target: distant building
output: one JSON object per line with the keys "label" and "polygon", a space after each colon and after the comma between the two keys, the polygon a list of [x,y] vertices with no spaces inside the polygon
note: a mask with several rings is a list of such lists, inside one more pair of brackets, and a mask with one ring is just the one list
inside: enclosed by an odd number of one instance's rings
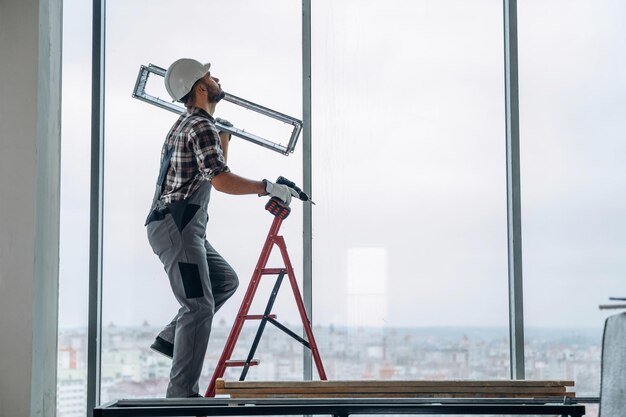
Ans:
{"label": "distant building", "polygon": [[[503,329],[486,329],[473,333],[467,329],[390,328],[383,326],[314,326],[314,332],[328,379],[509,379],[509,345]],[[164,397],[171,365],[170,360],[148,349],[157,330],[148,328],[147,324],[136,328],[107,327],[103,340],[101,380],[101,401],[108,401],[121,398],[146,397]],[[576,381],[575,390],[578,396],[598,396],[600,377],[600,340],[590,337],[574,342],[555,334],[527,339],[526,366],[528,379],[572,379]],[[59,334],[57,417],[84,417],[86,409],[86,330]],[[251,368],[246,380],[302,380],[302,345],[273,327],[267,327],[255,356],[261,360],[260,366]],[[216,326],[213,331],[201,379],[201,390],[207,386],[230,329],[228,326]],[[256,326],[243,329],[234,353],[235,358],[245,358],[254,338]],[[226,379],[238,379],[241,369],[228,369]],[[379,268],[385,263],[383,254],[366,256],[375,260]],[[384,287],[379,285],[375,290],[379,296],[384,297]],[[360,253],[352,258],[355,262],[365,254]],[[301,327],[293,327],[293,332],[302,333]],[[595,410],[590,408],[589,415],[594,416]]]}
{"label": "distant building", "polygon": [[60,368],[57,377],[57,417],[84,417],[86,413],[86,388],[87,384],[86,377],[86,369],[76,369]]}

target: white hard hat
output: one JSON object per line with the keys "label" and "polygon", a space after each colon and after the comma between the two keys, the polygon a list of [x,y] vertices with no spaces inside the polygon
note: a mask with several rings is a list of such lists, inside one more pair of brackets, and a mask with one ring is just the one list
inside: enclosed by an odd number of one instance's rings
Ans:
{"label": "white hard hat", "polygon": [[167,91],[174,101],[178,101],[190,92],[195,82],[205,76],[209,71],[211,63],[203,64],[193,59],[183,58],[176,61],[170,65],[166,72],[164,79],[165,86]]}

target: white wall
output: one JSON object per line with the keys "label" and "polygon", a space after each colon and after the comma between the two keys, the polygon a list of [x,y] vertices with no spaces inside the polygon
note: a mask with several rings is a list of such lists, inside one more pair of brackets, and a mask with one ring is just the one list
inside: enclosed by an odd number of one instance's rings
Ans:
{"label": "white wall", "polygon": [[1,0],[0,5],[0,417],[53,416],[55,412],[58,274],[60,129],[61,0]]}

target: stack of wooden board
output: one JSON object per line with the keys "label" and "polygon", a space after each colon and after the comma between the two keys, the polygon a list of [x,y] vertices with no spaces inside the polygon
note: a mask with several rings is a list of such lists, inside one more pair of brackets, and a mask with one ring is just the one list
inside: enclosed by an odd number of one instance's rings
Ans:
{"label": "stack of wooden board", "polygon": [[216,385],[216,395],[228,395],[232,398],[554,398],[575,397],[575,393],[566,389],[574,386],[574,381],[495,380],[491,381],[463,380],[438,380],[434,381],[420,380],[379,380],[289,381],[227,381],[218,378]]}

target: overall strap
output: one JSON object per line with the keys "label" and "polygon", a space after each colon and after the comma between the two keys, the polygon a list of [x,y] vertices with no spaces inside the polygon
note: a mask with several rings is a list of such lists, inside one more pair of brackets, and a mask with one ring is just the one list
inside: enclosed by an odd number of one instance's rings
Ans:
{"label": "overall strap", "polygon": [[169,145],[166,149],[162,160],[157,181],[155,188],[155,191],[149,213],[145,223],[146,225],[157,218],[161,217],[158,212],[165,207],[159,207],[160,198],[162,193],[163,187],[170,164],[171,160],[174,150],[174,146]]}

